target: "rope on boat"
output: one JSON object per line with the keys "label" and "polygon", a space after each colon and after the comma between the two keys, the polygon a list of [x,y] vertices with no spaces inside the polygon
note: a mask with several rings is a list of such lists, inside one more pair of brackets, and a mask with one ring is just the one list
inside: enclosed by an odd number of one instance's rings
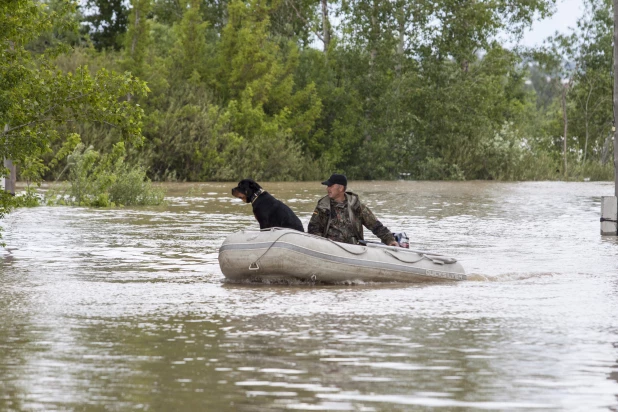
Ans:
{"label": "rope on boat", "polygon": [[429,259],[425,254],[420,254],[419,252],[420,257],[418,259],[414,260],[406,260],[401,258],[388,250],[384,250],[385,253],[398,260],[405,263],[409,263],[411,264],[419,262],[421,260],[426,258]]}
{"label": "rope on boat", "polygon": [[[274,245],[277,242],[284,236],[290,234],[292,234],[299,235],[297,234],[308,235],[303,232],[294,231],[296,232],[285,232],[271,243],[271,244],[261,256],[257,258],[254,262],[249,265],[249,270],[259,270],[259,266],[258,262]],[[321,238],[319,239],[327,240],[332,243],[349,253],[356,255],[360,255],[366,253],[366,247],[363,247],[363,250],[360,252],[354,252],[347,249],[337,242],[327,238]],[[277,230],[277,228],[272,228],[271,231]]]}
{"label": "rope on boat", "polygon": [[433,255],[425,253],[419,252],[414,252],[421,256],[416,260],[406,260],[401,258],[388,250],[384,250],[384,252],[396,259],[402,262],[412,264],[417,262],[423,259],[427,259],[433,262],[433,263],[442,265],[456,263],[457,261],[455,258],[438,255]]}
{"label": "rope on boat", "polygon": [[[403,259],[388,250],[384,250],[385,253],[402,262],[410,264],[416,263],[423,259],[427,259],[436,264],[444,265],[445,264],[452,264],[458,261],[454,258],[440,255],[435,255],[430,253],[412,250],[407,250],[405,251],[413,252],[421,256],[415,260],[409,260]],[[269,247],[254,262],[249,265],[249,270],[259,270],[260,268],[258,262],[280,239],[286,235],[291,234],[307,236],[313,236],[315,235],[310,235],[303,232],[291,231],[286,231],[273,241]],[[362,250],[359,252],[352,251],[343,246],[344,244],[337,242],[327,238],[319,237],[319,239],[326,240],[347,252],[354,255],[360,255],[366,253],[367,249],[367,246],[362,246]],[[269,231],[284,230],[280,228],[271,228],[267,230]]]}
{"label": "rope on boat", "polygon": [[362,246],[363,248],[364,249],[360,252],[354,252],[349,250],[342,246],[343,244],[334,241],[330,239],[325,239],[332,243],[349,253],[355,255],[360,255],[366,253],[366,247]]}

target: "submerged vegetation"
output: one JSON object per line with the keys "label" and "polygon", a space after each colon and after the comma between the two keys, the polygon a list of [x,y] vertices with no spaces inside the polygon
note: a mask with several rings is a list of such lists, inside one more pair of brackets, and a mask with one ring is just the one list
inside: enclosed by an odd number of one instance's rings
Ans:
{"label": "submerged vegetation", "polygon": [[103,155],[96,151],[91,146],[86,148],[82,143],[78,144],[67,159],[67,179],[68,187],[61,190],[52,190],[47,196],[47,204],[61,204],[104,207],[128,205],[157,205],[162,203],[164,195],[163,191],[152,186],[143,167],[135,166],[130,166],[125,162],[126,158],[124,144],[121,142],[114,145],[111,153]]}

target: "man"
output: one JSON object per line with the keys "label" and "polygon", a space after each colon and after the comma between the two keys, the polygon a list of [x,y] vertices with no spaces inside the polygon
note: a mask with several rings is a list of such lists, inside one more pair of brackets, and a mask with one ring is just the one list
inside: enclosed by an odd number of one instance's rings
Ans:
{"label": "man", "polygon": [[332,174],[329,179],[321,183],[327,186],[327,195],[319,200],[308,226],[308,233],[328,238],[335,241],[346,243],[357,244],[360,240],[364,240],[363,233],[363,226],[367,227],[385,244],[391,246],[399,246],[389,229],[384,226],[373,214],[370,209],[361,203],[357,195],[351,192],[346,192],[347,182],[346,176],[341,174]]}

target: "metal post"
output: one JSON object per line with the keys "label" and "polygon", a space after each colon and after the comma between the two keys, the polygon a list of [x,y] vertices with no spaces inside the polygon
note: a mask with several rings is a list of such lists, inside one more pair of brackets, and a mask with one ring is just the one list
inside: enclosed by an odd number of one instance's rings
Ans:
{"label": "metal post", "polygon": [[616,236],[618,233],[618,224],[617,220],[618,212],[618,202],[616,196],[603,196],[601,204],[601,236]]}
{"label": "metal post", "polygon": [[602,196],[601,213],[601,235],[618,236],[618,132],[616,129],[616,119],[618,119],[618,0],[613,0],[614,28],[613,66],[613,126],[614,142],[613,141],[614,152],[615,196]]}

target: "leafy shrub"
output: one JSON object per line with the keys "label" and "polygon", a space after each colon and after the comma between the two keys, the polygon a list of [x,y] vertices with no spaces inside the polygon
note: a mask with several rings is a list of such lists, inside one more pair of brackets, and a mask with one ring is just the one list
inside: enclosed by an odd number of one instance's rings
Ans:
{"label": "leafy shrub", "polygon": [[513,175],[515,180],[528,181],[553,180],[559,180],[561,177],[561,168],[560,161],[545,152],[534,153],[531,151],[524,151],[520,160],[515,166],[513,170]]}
{"label": "leafy shrub", "polygon": [[157,205],[163,203],[164,193],[161,189],[153,187],[151,182],[147,179],[145,170],[139,166],[131,166],[125,163],[126,152],[123,143],[117,143],[110,154],[102,156],[90,146],[86,148],[83,144],[78,144],[68,159],[68,195],[56,196],[51,203],[86,206],[105,207],[120,205]]}
{"label": "leafy shrub", "polygon": [[146,170],[142,167],[131,168],[124,166],[117,175],[118,177],[109,189],[109,201],[116,204],[129,205],[157,205],[163,202],[164,193],[162,189],[154,188],[151,183],[146,177]]}
{"label": "leafy shrub", "polygon": [[515,170],[522,159],[523,153],[525,148],[519,135],[518,131],[511,122],[505,122],[500,129],[490,139],[482,140],[480,144],[480,152],[484,166],[481,177],[486,179],[507,180],[512,180],[516,178]]}
{"label": "leafy shrub", "polygon": [[604,164],[594,161],[593,161],[575,165],[571,173],[573,177],[579,180],[588,179],[592,181],[614,181],[614,165],[610,162]]}
{"label": "leafy shrub", "polygon": [[[231,162],[225,169],[221,169],[215,178],[223,180],[236,180],[248,175],[259,181],[284,181],[297,179],[302,172],[304,161],[299,144],[287,138],[285,134],[276,132],[269,135],[255,135],[251,140],[247,139],[242,141],[235,154],[236,162]],[[223,171],[229,173],[224,176]]]}
{"label": "leafy shrub", "polygon": [[41,195],[37,193],[36,189],[34,187],[28,186],[24,192],[17,194],[13,199],[13,203],[15,207],[35,207],[40,205],[42,199]]}
{"label": "leafy shrub", "polygon": [[418,165],[419,170],[418,180],[465,180],[464,172],[455,164],[449,164],[440,158],[429,157]]}

